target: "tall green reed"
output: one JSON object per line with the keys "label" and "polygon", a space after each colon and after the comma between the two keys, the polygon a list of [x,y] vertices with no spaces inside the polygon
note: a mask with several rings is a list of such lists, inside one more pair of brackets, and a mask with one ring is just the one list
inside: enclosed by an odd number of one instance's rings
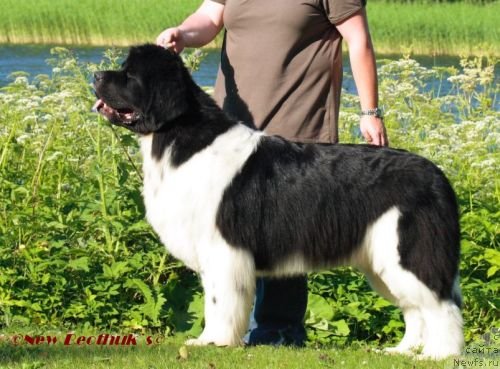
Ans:
{"label": "tall green reed", "polygon": [[117,0],[101,1],[95,0],[71,1],[59,0],[23,1],[3,0],[1,5],[3,10],[0,19],[0,42],[25,43],[117,45],[125,45],[154,40],[155,35],[168,26],[176,23],[185,17],[199,5],[199,0],[172,0],[168,1],[140,0],[121,1]]}
{"label": "tall green reed", "polygon": [[[2,0],[2,17],[0,17],[0,43],[32,43],[98,45],[127,45],[154,40],[157,34],[167,27],[178,24],[201,3],[197,0],[172,0],[158,1],[150,0],[110,1],[86,0],[82,1],[48,0],[26,0],[22,1]],[[496,16],[500,11],[500,3],[475,4],[468,2],[453,2],[449,3],[424,1],[398,2],[379,0],[370,0],[367,6],[370,28],[377,51],[381,53],[394,53],[409,52],[413,54],[500,55],[500,36]],[[211,46],[220,46],[223,38],[219,37]]]}

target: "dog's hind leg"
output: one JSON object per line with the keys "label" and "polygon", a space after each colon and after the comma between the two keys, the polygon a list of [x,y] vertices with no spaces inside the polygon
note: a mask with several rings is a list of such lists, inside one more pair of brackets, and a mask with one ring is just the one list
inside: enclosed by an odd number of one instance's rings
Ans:
{"label": "dog's hind leg", "polygon": [[405,322],[405,334],[399,345],[386,349],[387,352],[402,353],[411,353],[413,349],[423,345],[424,322],[418,305],[406,302],[405,296],[411,287],[405,285],[406,273],[399,264],[399,255],[397,249],[399,241],[398,232],[398,222],[400,214],[397,208],[392,208],[369,227],[361,250],[353,258],[353,264],[363,271],[373,289],[382,296],[402,309]]}
{"label": "dog's hind leg", "polygon": [[386,349],[387,352],[413,354],[415,349],[422,348],[422,357],[434,359],[442,359],[448,356],[460,354],[463,343],[462,318],[460,309],[453,300],[440,299],[435,292],[430,289],[413,274],[397,266],[393,266],[390,270],[386,270],[381,276],[395,300],[395,304],[402,309],[406,326],[404,337],[396,347]]}
{"label": "dog's hind leg", "polygon": [[364,271],[375,289],[402,309],[406,325],[405,335],[400,344],[393,348],[386,349],[390,352],[412,354],[414,349],[423,347],[422,356],[437,359],[452,355],[459,354],[463,344],[462,319],[459,307],[454,300],[459,300],[458,284],[456,282],[452,294],[453,300],[440,299],[437,294],[421,281],[410,271],[402,267],[398,248],[399,243],[398,224],[400,213],[396,207],[388,211],[369,227],[364,244],[359,254],[354,257],[354,264]]}
{"label": "dog's hind leg", "polygon": [[[394,298],[395,304],[402,309],[405,323],[405,334],[400,343],[395,347],[388,348],[384,351],[391,353],[414,354],[417,349],[422,349],[421,355],[423,358],[442,359],[448,356],[460,354],[463,343],[462,318],[460,309],[453,300],[442,300],[431,290],[415,277],[412,273],[403,270],[387,273],[382,277],[388,279],[387,286]],[[407,288],[400,288],[404,284]]]}
{"label": "dog's hind leg", "polygon": [[201,335],[197,339],[187,340],[186,345],[204,345],[213,344],[219,346],[236,346],[242,344],[242,338],[248,327],[248,319],[255,291],[255,270],[253,258],[249,253],[244,250],[233,248],[225,244],[213,249],[201,256],[205,258],[201,266],[201,275],[205,296],[205,326]]}
{"label": "dog's hind leg", "polygon": [[370,273],[365,273],[373,289],[385,298],[398,306],[402,309],[405,325],[405,333],[400,343],[395,347],[386,348],[385,351],[391,353],[396,353],[407,354],[424,345],[424,330],[425,328],[423,316],[418,306],[400,306],[400,302],[397,297],[393,296],[385,282],[377,275]]}
{"label": "dog's hind leg", "polygon": [[385,351],[389,353],[397,353],[406,354],[413,353],[413,351],[418,349],[424,345],[425,326],[423,317],[421,311],[416,307],[405,307],[407,308],[402,308],[405,325],[405,332],[402,340],[397,346],[386,348]]}
{"label": "dog's hind leg", "polygon": [[453,300],[438,300],[436,297],[436,303],[425,306],[422,310],[426,331],[423,348],[422,356],[436,359],[440,359],[450,355],[459,355],[464,344],[463,331],[463,321],[461,311],[456,300],[461,300],[458,284],[458,279],[457,277],[453,291]]}

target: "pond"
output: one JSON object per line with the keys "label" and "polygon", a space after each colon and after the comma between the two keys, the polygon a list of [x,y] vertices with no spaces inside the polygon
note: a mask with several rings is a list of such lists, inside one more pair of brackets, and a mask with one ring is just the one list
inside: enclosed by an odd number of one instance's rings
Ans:
{"label": "pond", "polygon": [[[19,71],[28,72],[31,78],[39,74],[51,74],[51,68],[45,61],[53,56],[50,53],[51,46],[41,45],[0,45],[0,87],[4,86],[13,80],[9,76],[12,72]],[[213,86],[214,84],[219,62],[219,50],[206,50],[206,56],[198,71],[194,73],[194,79],[199,85],[206,86]],[[100,61],[106,48],[100,47],[71,47],[70,49],[78,58],[82,62],[91,62],[96,63]],[[429,68],[436,66],[446,67],[447,66],[454,66],[459,67],[459,57],[452,57],[441,56],[437,57],[414,57],[423,66]],[[348,58],[344,56],[344,75],[343,86],[349,93],[355,93],[355,86],[352,77]],[[391,59],[395,60],[400,58],[400,56],[394,55],[378,55],[376,59]],[[442,94],[446,94],[452,86],[449,83],[445,82],[441,89]],[[432,89],[432,83],[427,87]],[[498,69],[496,72],[498,78]]]}

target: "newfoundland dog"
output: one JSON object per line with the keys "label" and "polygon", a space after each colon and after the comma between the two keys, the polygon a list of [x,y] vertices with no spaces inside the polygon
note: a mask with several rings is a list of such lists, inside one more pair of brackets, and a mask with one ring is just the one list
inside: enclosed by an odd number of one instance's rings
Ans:
{"label": "newfoundland dog", "polygon": [[200,274],[205,294],[205,328],[200,337],[187,342],[196,345],[239,345],[246,329],[254,294],[256,276],[285,277],[345,265],[356,267],[366,275],[374,289],[402,309],[406,328],[403,340],[389,352],[410,353],[421,347],[423,357],[441,358],[460,353],[463,343],[460,291],[458,281],[459,245],[459,227],[457,203],[453,189],[440,169],[428,160],[401,150],[365,145],[295,143],[254,130],[228,117],[205,92],[196,85],[177,54],[155,45],[143,45],[131,49],[120,70],[95,72],[94,86],[98,100],[93,108],[113,123],[137,133],[143,157],[144,185],[143,193],[148,220],[170,253]]}

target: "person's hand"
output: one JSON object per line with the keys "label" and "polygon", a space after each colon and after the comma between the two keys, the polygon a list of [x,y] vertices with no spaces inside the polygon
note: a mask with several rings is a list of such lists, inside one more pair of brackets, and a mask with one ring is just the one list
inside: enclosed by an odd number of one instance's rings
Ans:
{"label": "person's hand", "polygon": [[360,129],[363,136],[368,143],[373,145],[382,146],[388,146],[389,142],[387,136],[385,127],[382,118],[374,117],[376,116],[363,115],[360,120]]}
{"label": "person's hand", "polygon": [[172,27],[174,28],[169,28],[165,30],[158,36],[156,40],[156,44],[163,47],[171,50],[177,53],[179,53],[184,49],[185,45],[183,38],[182,31],[177,27]]}

